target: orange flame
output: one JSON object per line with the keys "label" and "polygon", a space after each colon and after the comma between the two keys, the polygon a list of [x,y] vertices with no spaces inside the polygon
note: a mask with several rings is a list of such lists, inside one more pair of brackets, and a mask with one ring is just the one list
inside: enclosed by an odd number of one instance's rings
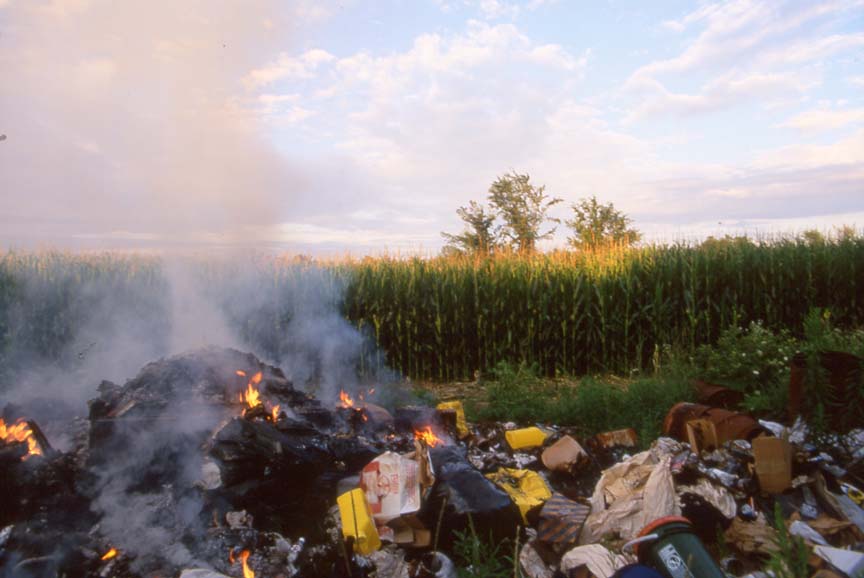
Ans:
{"label": "orange flame", "polygon": [[[252,376],[248,381],[247,386],[245,391],[238,394],[238,399],[240,403],[244,403],[251,409],[259,406],[263,406],[267,409],[271,404],[263,402],[260,392],[256,386],[262,382],[263,378],[263,373],[259,371]],[[268,410],[268,412],[273,422],[277,421],[280,413],[281,406],[277,404]],[[239,376],[246,376],[245,372],[241,370],[236,370],[235,373]]]}
{"label": "orange flame", "polygon": [[117,556],[119,552],[118,551],[117,549],[112,547],[109,551],[102,556],[101,559],[103,561],[109,560]]}
{"label": "orange flame", "polygon": [[348,393],[341,389],[339,395],[341,404],[343,408],[353,408],[355,405],[355,403]]}
{"label": "orange flame", "polygon": [[260,394],[258,390],[254,387],[251,382],[247,386],[246,392],[244,398],[244,400],[250,408],[252,408],[260,404]]}
{"label": "orange flame", "polygon": [[242,565],[244,578],[255,578],[255,574],[247,564],[247,560],[251,552],[244,550],[241,554]]}
{"label": "orange flame", "polygon": [[42,450],[39,446],[28,423],[23,420],[18,420],[14,425],[7,425],[4,420],[0,417],[0,440],[7,443],[26,441],[28,446],[28,454],[21,459],[26,459],[33,455],[42,455]]}
{"label": "orange flame", "polygon": [[[250,555],[250,550],[243,550],[240,554],[240,559],[242,563],[243,577],[246,578],[255,578],[255,574],[253,570],[249,567],[247,561]],[[229,550],[229,561],[232,565],[236,562],[232,551]]]}
{"label": "orange flame", "polygon": [[444,444],[443,440],[437,436],[433,433],[430,426],[426,426],[423,430],[414,430],[414,438],[420,440],[425,443],[430,447],[434,447],[440,444]]}
{"label": "orange flame", "polygon": [[[241,403],[246,403],[249,408],[253,408],[262,403],[260,399],[260,393],[256,386],[261,382],[263,377],[262,372],[258,372],[249,379],[245,393],[244,392],[238,393],[238,398]],[[237,370],[235,373],[239,376],[244,376],[247,374],[241,370]]]}

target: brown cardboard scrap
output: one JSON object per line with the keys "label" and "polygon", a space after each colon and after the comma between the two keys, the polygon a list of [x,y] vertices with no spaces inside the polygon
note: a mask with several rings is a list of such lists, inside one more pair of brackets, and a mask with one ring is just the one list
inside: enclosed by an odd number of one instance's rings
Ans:
{"label": "brown cardboard scrap", "polygon": [[746,554],[756,553],[769,555],[779,550],[776,544],[777,534],[775,530],[763,521],[746,522],[736,517],[732,522],[730,526],[724,533],[724,538],[727,544]]}
{"label": "brown cardboard scrap", "polygon": [[752,440],[752,447],[755,463],[755,469],[762,491],[772,494],[782,493],[791,486],[792,451],[791,446],[787,440],[781,438],[761,436]]}
{"label": "brown cardboard scrap", "polygon": [[546,449],[541,455],[541,459],[546,468],[555,471],[568,472],[581,461],[588,459],[588,455],[579,443],[569,435],[566,435],[560,439]]}
{"label": "brown cardboard scrap", "polygon": [[717,448],[720,445],[715,425],[710,419],[695,419],[687,422],[685,425],[688,441],[693,451],[699,453],[703,450],[709,450]]}

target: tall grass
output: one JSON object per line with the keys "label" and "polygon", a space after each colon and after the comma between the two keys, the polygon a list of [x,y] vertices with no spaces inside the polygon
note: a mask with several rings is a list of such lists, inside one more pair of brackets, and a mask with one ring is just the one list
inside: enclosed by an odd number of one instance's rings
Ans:
{"label": "tall grass", "polygon": [[[323,263],[271,258],[255,264],[257,291],[266,296],[254,308],[230,300],[232,284],[246,273],[225,263],[204,267],[210,286],[223,288],[221,302],[236,329],[261,352],[278,353],[279,339],[297,313],[298,292],[320,290],[321,285],[302,283],[303,277],[322,270],[335,307],[364,333],[374,338],[362,360],[369,370],[386,364],[414,378],[445,381],[470,379],[504,361],[534,365],[545,375],[631,370],[649,366],[656,350],[667,345],[688,353],[715,341],[724,329],[760,320],[768,329],[799,329],[810,308],[829,308],[838,327],[864,325],[864,238],[848,238],[815,244],[796,238],[769,242],[715,242],[696,247],[679,245],[635,249],[615,248],[593,253],[560,252],[530,256],[500,255],[494,257],[382,258]],[[82,256],[55,253],[21,254],[0,255],[0,365],[9,363],[24,344],[48,356],[61,354],[84,317],[101,306],[91,287],[103,286],[123,296],[124,306],[153,311],[154,324],[167,322],[164,301],[166,281],[157,258],[116,255]]]}

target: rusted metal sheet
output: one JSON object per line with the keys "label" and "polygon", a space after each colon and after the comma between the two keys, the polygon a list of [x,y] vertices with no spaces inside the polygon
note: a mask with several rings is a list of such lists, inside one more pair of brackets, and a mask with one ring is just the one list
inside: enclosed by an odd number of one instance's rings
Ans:
{"label": "rusted metal sheet", "polygon": [[744,398],[743,392],[732,389],[700,380],[695,380],[694,385],[697,391],[697,395],[699,403],[712,407],[717,407],[727,409],[734,409],[739,407]]}
{"label": "rusted metal sheet", "polygon": [[683,402],[672,407],[664,420],[663,428],[664,434],[682,441],[687,441],[686,423],[698,419],[709,419],[714,425],[717,433],[718,443],[739,439],[751,439],[764,431],[754,418],[746,414],[738,413],[720,408],[713,408],[706,405]]}

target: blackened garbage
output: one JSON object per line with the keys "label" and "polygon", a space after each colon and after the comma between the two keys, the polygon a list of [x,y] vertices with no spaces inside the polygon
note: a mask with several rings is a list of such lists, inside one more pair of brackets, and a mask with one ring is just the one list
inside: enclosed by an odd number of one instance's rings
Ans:
{"label": "blackened garbage", "polygon": [[[424,522],[428,528],[436,528],[440,548],[448,548],[452,543],[455,531],[465,531],[469,526],[470,517],[478,536],[486,537],[491,535],[496,542],[514,537],[521,522],[519,511],[506,493],[485,477],[467,461],[464,451],[460,447],[451,445],[432,448],[429,453],[438,480],[424,511]],[[440,529],[437,524],[439,516]]]}

